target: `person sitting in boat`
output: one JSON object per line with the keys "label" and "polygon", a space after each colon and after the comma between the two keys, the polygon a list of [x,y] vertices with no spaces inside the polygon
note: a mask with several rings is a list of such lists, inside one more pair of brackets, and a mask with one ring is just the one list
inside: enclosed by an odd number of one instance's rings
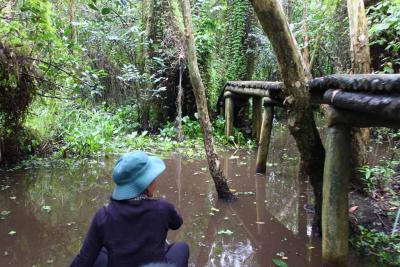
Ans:
{"label": "person sitting in boat", "polygon": [[189,248],[186,242],[176,242],[170,245],[166,243],[167,234],[169,229],[176,230],[182,225],[183,220],[172,204],[165,200],[152,198],[157,185],[156,179],[166,168],[164,163],[160,158],[148,155],[141,151],[136,151],[125,154],[117,161],[113,170],[112,177],[116,185],[109,204],[99,209],[93,219],[80,252],[75,258],[70,266],[75,267],[92,266],[125,267],[142,266],[154,263],[160,266],[188,266]]}

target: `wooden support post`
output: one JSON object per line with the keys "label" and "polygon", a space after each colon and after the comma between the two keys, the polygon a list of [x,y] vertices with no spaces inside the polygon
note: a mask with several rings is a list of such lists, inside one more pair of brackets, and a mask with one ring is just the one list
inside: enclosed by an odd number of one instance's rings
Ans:
{"label": "wooden support post", "polygon": [[265,174],[266,170],[266,165],[268,153],[271,134],[272,129],[272,125],[274,113],[274,107],[270,105],[263,105],[262,123],[261,128],[261,132],[259,140],[259,144],[257,153],[256,168],[256,173],[263,174]]}
{"label": "wooden support post", "polygon": [[222,104],[219,108],[220,108],[220,116],[225,117],[225,108]]}
{"label": "wooden support post", "polygon": [[333,125],[328,128],[328,134],[326,142],[326,152],[324,173],[323,182],[322,222],[322,249],[323,259],[326,264],[334,266],[346,266],[347,262],[349,229],[348,218],[348,203],[349,181],[351,173],[350,158],[350,126],[342,124]]}
{"label": "wooden support post", "polygon": [[234,108],[233,97],[232,93],[228,92],[227,91],[224,95],[225,99],[225,134],[227,137],[232,136],[233,132],[233,127],[234,119],[233,114]]}
{"label": "wooden support post", "polygon": [[253,96],[252,99],[252,134],[253,138],[255,138],[257,142],[260,140],[260,136],[262,120],[262,98],[260,97]]}

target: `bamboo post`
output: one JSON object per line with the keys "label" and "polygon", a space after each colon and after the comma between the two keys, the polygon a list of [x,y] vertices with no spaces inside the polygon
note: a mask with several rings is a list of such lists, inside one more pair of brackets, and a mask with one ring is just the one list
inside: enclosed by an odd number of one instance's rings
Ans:
{"label": "bamboo post", "polygon": [[232,136],[233,132],[233,126],[234,120],[233,113],[234,107],[233,98],[233,94],[229,92],[227,92],[224,94],[225,100],[225,134],[227,137]]}
{"label": "bamboo post", "polygon": [[333,125],[328,128],[328,134],[326,142],[326,154],[323,181],[322,221],[322,253],[324,262],[334,266],[346,266],[347,261],[349,228],[348,219],[348,189],[351,172],[350,159],[350,126],[342,124]]}
{"label": "bamboo post", "polygon": [[253,138],[255,138],[257,142],[260,140],[260,136],[262,120],[262,98],[260,97],[253,96],[252,99],[252,134]]}
{"label": "bamboo post", "polygon": [[256,173],[263,174],[265,174],[266,170],[266,165],[271,135],[273,118],[274,114],[274,107],[271,105],[265,105],[265,103],[264,102],[263,109],[262,120],[261,131],[259,140],[259,144],[257,153],[256,168]]}

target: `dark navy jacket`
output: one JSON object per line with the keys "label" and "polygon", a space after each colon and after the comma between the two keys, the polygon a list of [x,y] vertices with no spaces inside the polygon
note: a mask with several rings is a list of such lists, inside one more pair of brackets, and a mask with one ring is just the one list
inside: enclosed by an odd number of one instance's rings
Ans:
{"label": "dark navy jacket", "polygon": [[139,266],[151,262],[160,262],[164,261],[166,236],[169,229],[175,230],[179,228],[183,222],[181,217],[177,212],[172,204],[164,200],[147,199],[139,200],[131,200],[119,201],[111,199],[110,204],[98,210],[93,219],[81,250],[72,263],[70,267],[92,267],[100,251],[103,246],[108,250],[108,267],[130,267]]}

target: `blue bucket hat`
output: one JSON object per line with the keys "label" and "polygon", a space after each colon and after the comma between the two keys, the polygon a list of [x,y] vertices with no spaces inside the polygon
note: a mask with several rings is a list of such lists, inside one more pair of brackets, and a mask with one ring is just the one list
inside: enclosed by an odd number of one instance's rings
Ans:
{"label": "blue bucket hat", "polygon": [[113,193],[112,198],[116,200],[123,200],[133,198],[143,193],[148,186],[152,183],[154,179],[158,177],[166,168],[164,162],[159,158],[155,156],[148,156],[144,151],[133,151],[135,152],[130,152],[124,155],[117,161],[113,170],[112,177],[116,185]]}

